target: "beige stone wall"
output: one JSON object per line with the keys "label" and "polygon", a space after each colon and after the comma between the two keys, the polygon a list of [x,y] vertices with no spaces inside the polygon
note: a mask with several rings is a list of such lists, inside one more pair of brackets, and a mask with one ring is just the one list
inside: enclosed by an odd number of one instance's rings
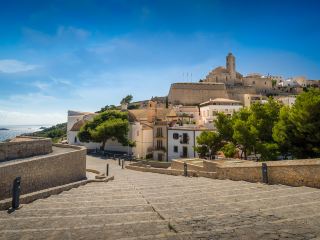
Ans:
{"label": "beige stone wall", "polygon": [[224,84],[199,83],[175,83],[171,85],[168,97],[169,102],[173,104],[196,105],[203,102],[207,101],[211,98],[227,98],[227,93],[226,88]]}
{"label": "beige stone wall", "polygon": [[0,162],[2,162],[14,159],[23,158],[40,155],[47,154],[52,152],[52,144],[51,139],[47,138],[25,137],[18,137],[12,142],[1,142],[0,145]]}
{"label": "beige stone wall", "polygon": [[0,165],[0,200],[11,197],[11,192],[13,181],[17,176],[21,176],[21,194],[24,194],[37,191],[44,189],[66,184],[77,181],[82,180],[86,178],[86,149],[83,147],[79,147],[67,145],[59,145],[61,144],[55,146],[72,148],[72,151],[48,156],[41,156],[33,158],[29,160],[21,160],[5,162]]}
{"label": "beige stone wall", "polygon": [[252,86],[258,91],[256,92],[266,93],[272,90],[272,79],[267,78],[255,77],[245,77],[242,79],[244,87],[245,86]]}
{"label": "beige stone wall", "polygon": [[[304,186],[320,188],[320,159],[310,159],[306,160],[273,161],[266,162],[268,167],[268,178],[270,184],[280,184],[292,186]],[[260,162],[243,161],[239,163],[233,163],[226,161],[209,161],[203,160],[203,167],[193,165],[188,163],[188,170],[193,171],[199,176],[210,177],[212,178],[225,179],[254,182],[262,182],[262,168],[261,170],[262,163]],[[183,161],[176,160],[172,162],[171,168],[175,170],[183,171]]]}

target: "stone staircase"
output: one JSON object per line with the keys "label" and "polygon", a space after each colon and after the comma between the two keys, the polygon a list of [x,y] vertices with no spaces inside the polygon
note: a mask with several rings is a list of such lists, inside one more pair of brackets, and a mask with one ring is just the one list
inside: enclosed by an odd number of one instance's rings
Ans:
{"label": "stone staircase", "polygon": [[111,159],[106,161],[110,163],[111,171],[115,176],[115,180],[107,183],[92,183],[25,205],[21,209],[9,214],[4,211],[0,212],[0,239],[169,239],[320,239],[320,189],[316,189],[304,187],[292,187],[277,185],[266,185],[257,183],[239,182],[227,180],[216,180],[204,178],[190,178],[132,171],[120,169]]}

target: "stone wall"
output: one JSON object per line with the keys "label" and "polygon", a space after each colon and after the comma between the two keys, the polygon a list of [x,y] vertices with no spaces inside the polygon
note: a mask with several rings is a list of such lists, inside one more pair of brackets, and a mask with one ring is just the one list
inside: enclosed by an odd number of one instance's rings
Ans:
{"label": "stone wall", "polygon": [[216,84],[210,83],[175,83],[171,85],[168,97],[169,102],[174,104],[195,105],[207,101],[211,98],[226,98],[227,96],[226,85],[217,83]]}
{"label": "stone wall", "polygon": [[[280,184],[292,186],[306,186],[311,187],[320,188],[320,159],[318,160],[295,160],[276,162],[267,162],[268,170],[268,179],[270,184]],[[217,178],[221,179],[242,180],[252,182],[262,182],[262,176],[261,163],[253,163],[247,166],[222,166],[218,168],[217,174]]]}
{"label": "stone wall", "polygon": [[[320,188],[320,159],[307,159],[305,160],[270,161],[266,163],[268,167],[268,179],[270,184],[280,184],[292,186],[304,186]],[[213,161],[203,160],[203,167],[189,163],[188,164],[188,171],[194,171],[199,176],[221,179],[239,180],[253,182],[262,182],[262,162],[242,161]],[[172,169],[182,171],[184,160],[174,160],[171,166]]]}
{"label": "stone wall", "polygon": [[17,176],[21,176],[21,194],[24,194],[37,191],[44,189],[66,184],[73,182],[82,180],[86,178],[86,149],[82,147],[58,144],[54,144],[54,146],[62,148],[70,148],[70,151],[49,155],[40,156],[27,160],[20,160],[5,162],[0,164],[0,200],[12,197],[11,192],[13,181]]}
{"label": "stone wall", "polygon": [[0,162],[8,161],[13,159],[24,158],[34,156],[47,154],[52,152],[52,144],[51,139],[47,138],[27,137],[17,137],[11,142],[0,142]]}

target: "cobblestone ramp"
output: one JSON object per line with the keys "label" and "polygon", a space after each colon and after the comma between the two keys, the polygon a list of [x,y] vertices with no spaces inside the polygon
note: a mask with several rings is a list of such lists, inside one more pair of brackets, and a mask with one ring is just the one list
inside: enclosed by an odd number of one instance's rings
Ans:
{"label": "cobblestone ramp", "polygon": [[115,176],[115,180],[107,183],[92,183],[25,205],[21,209],[10,214],[6,212],[0,212],[0,239],[169,239],[320,239],[320,189],[274,185],[202,178],[190,178],[132,171],[120,169],[113,160],[107,160],[102,163],[110,162],[111,171]]}

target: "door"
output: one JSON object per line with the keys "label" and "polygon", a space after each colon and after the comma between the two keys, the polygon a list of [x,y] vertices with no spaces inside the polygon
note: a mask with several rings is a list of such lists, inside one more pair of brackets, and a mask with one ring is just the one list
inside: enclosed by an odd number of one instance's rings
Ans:
{"label": "door", "polygon": [[183,157],[186,158],[187,158],[188,154],[188,149],[185,145],[183,148]]}

